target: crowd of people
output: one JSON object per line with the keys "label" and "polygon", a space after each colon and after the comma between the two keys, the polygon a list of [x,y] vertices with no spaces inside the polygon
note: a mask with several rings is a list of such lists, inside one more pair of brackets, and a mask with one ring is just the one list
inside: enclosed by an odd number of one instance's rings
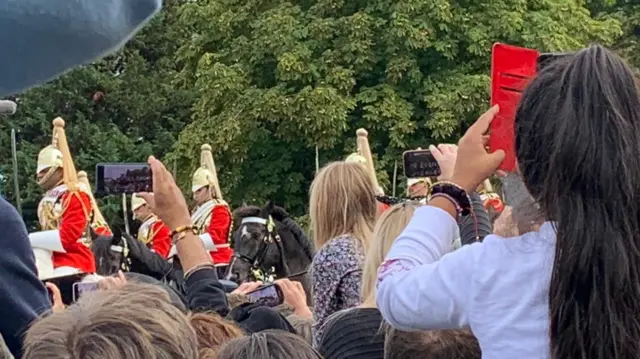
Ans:
{"label": "crowd of people", "polygon": [[[153,192],[136,194],[146,207],[167,229],[170,244],[162,248],[161,258],[170,246],[180,264],[180,286],[140,273],[118,273],[113,276],[86,275],[81,283],[94,283],[98,287],[69,304],[55,284],[40,280],[33,244],[19,215],[7,201],[0,200],[3,249],[0,253],[0,331],[4,357],[37,359],[100,358],[306,359],[391,358],[467,359],[475,358],[628,359],[640,357],[640,245],[640,200],[634,196],[640,184],[640,90],[633,71],[614,53],[596,44],[547,65],[530,83],[520,99],[515,119],[515,154],[519,169],[510,175],[497,170],[506,153],[487,150],[489,126],[500,110],[497,106],[484,113],[455,145],[429,146],[442,174],[436,179],[411,180],[412,194],[389,207],[375,178],[371,156],[330,163],[319,170],[311,186],[309,207],[315,251],[310,267],[311,294],[299,282],[278,277],[273,284],[247,280],[235,288],[225,285],[219,259],[222,254],[228,262],[231,252],[215,251],[202,236],[215,214],[208,213],[206,222],[189,211],[185,197],[164,165],[152,155],[148,160],[153,176]],[[64,137],[63,122],[57,121],[53,137],[62,150],[40,153],[58,167],[55,172],[43,167],[39,183],[54,183],[48,210],[65,212],[73,202],[81,208],[92,208],[94,199],[77,180]],[[159,8],[158,0],[139,7],[114,0],[104,4],[133,11],[125,16],[125,30],[79,57],[72,54],[43,71],[3,84],[0,95],[34,85],[72,66],[90,60],[125,40]],[[82,273],[93,273],[96,269],[83,234],[60,230],[56,235],[63,248],[41,235],[39,244],[52,247],[55,270],[79,265],[69,254],[75,250],[84,257]],[[520,177],[525,197],[530,199],[496,211],[495,196],[486,194],[487,178]],[[201,206],[219,197],[205,166],[194,179],[193,191]],[[273,285],[276,301],[255,300],[255,292]],[[42,225],[60,225],[61,218],[46,217]]]}

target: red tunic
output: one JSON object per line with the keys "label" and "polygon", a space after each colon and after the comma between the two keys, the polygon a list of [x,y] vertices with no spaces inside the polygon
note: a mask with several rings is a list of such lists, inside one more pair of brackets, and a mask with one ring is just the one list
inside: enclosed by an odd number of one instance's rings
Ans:
{"label": "red tunic", "polygon": [[171,236],[170,238],[171,231],[164,223],[161,219],[157,219],[151,226],[149,242],[147,242],[147,246],[156,253],[166,259],[168,256],[171,246]]}
{"label": "red tunic", "polygon": [[95,273],[95,261],[93,253],[90,249],[82,240],[88,228],[88,215],[91,210],[91,199],[87,194],[81,191],[71,192],[65,191],[61,198],[62,208],[62,214],[59,223],[59,234],[62,245],[66,253],[53,252],[53,260],[54,268],[66,266],[75,268],[87,273]]}
{"label": "red tunic", "polygon": [[101,236],[113,236],[113,234],[109,228],[110,227],[108,227],[104,225],[101,225],[94,228],[95,233]]}
{"label": "red tunic", "polygon": [[378,217],[388,209],[391,207],[390,205],[379,202],[377,202],[377,213]]}
{"label": "red tunic", "polygon": [[233,256],[233,249],[231,248],[229,243],[232,220],[231,212],[228,206],[219,204],[221,205],[215,205],[212,211],[210,222],[208,229],[208,233],[211,237],[213,242],[216,246],[217,251],[211,251],[210,254],[213,261],[214,265],[225,264],[229,264],[232,256]]}

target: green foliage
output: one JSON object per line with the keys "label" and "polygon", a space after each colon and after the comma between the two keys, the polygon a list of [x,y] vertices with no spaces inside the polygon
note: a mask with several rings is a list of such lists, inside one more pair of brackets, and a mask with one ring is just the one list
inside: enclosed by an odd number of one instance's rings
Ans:
{"label": "green foliage", "polygon": [[[100,162],[145,162],[148,155],[164,156],[176,140],[179,132],[189,120],[192,104],[192,93],[186,89],[177,89],[171,84],[176,74],[176,65],[173,56],[180,41],[178,32],[172,30],[176,17],[177,1],[165,1],[166,10],[157,17],[123,50],[94,64],[77,69],[48,84],[15,97],[19,111],[8,120],[0,122],[1,170],[5,177],[3,188],[5,197],[15,203],[11,157],[10,129],[15,128],[17,132],[18,177],[25,221],[30,229],[35,229],[37,225],[36,209],[42,193],[35,180],[36,161],[39,150],[51,143],[52,120],[59,116],[65,119],[67,138],[78,170],[87,170],[90,179],[94,180],[95,165]],[[112,225],[122,226],[121,198],[105,198],[101,203],[102,212]],[[104,92],[104,97],[98,101],[93,101],[93,94],[99,91]]]}
{"label": "green foliage", "polygon": [[[162,158],[170,169],[177,166],[178,182],[186,191],[190,186],[190,176],[199,165],[199,150],[204,142],[212,145],[224,196],[235,207],[245,202],[262,206],[270,198],[307,224],[308,189],[315,172],[315,149],[319,148],[321,165],[344,158],[355,149],[355,129],[367,128],[380,182],[391,194],[391,181],[394,165],[404,150],[442,142],[456,141],[468,125],[488,107],[490,52],[494,41],[552,51],[568,51],[596,42],[613,45],[640,66],[637,30],[640,19],[640,9],[630,1],[600,0],[455,0],[349,0],[240,1],[234,0],[166,0],[163,12],[121,51],[94,64],[75,70],[44,86],[17,96],[20,112],[0,124],[0,169],[5,176],[4,195],[14,201],[9,129],[18,130],[18,176],[26,221],[31,228],[35,225],[35,211],[41,192],[34,180],[37,151],[51,142],[51,121],[59,115],[67,121],[67,134],[77,168],[88,171],[91,179],[97,162],[144,161],[150,153]],[[102,211],[113,226],[121,225],[120,198],[102,199]],[[91,99],[98,90],[106,94],[99,102]]]}
{"label": "green foliage", "polygon": [[583,47],[594,41],[610,46],[622,33],[621,23],[614,16],[594,19],[582,0],[537,0],[447,1],[394,0],[346,1],[339,0],[259,1],[203,0],[182,5],[180,24],[193,35],[179,50],[178,59],[184,66],[180,76],[181,86],[196,89],[198,95],[193,110],[193,120],[182,132],[171,156],[187,166],[182,166],[178,177],[184,182],[197,165],[199,145],[207,141],[214,148],[224,193],[236,204],[243,199],[260,204],[272,198],[298,216],[305,213],[307,190],[315,172],[315,147],[320,148],[321,164],[342,159],[355,148],[355,130],[361,126],[368,130],[380,181],[388,190],[394,164],[404,150],[443,141],[455,141],[469,124],[487,107],[491,45],[497,41],[550,51],[565,51]]}

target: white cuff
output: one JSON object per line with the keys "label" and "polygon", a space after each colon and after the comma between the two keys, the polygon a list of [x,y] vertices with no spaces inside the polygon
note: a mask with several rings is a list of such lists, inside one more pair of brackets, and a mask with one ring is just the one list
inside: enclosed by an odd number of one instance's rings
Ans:
{"label": "white cuff", "polygon": [[29,234],[29,238],[31,243],[32,248],[38,248],[56,252],[67,253],[63,246],[61,242],[60,236],[58,230],[50,230],[48,231],[33,232]]}

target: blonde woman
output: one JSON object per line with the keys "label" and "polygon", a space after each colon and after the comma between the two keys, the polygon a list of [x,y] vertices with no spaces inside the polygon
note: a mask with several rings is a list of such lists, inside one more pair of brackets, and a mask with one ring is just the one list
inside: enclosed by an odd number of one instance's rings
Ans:
{"label": "blonde woman", "polygon": [[355,307],[360,303],[360,287],[364,257],[371,238],[377,210],[374,185],[364,166],[357,163],[334,162],[321,169],[311,186],[310,207],[310,214],[315,244],[318,251],[312,263],[312,275],[314,290],[314,323],[313,330],[314,344],[317,344],[321,329],[328,316],[343,309]]}
{"label": "blonde woman", "polygon": [[367,253],[363,269],[363,274],[361,290],[361,303],[359,307],[341,312],[331,317],[325,325],[322,338],[320,338],[318,349],[325,359],[340,359],[353,358],[382,359],[384,354],[384,332],[380,330],[382,321],[382,316],[376,305],[375,289],[377,278],[377,271],[396,238],[400,235],[409,222],[415,211],[421,204],[417,201],[408,201],[393,206],[383,213],[376,224],[371,245]]}

